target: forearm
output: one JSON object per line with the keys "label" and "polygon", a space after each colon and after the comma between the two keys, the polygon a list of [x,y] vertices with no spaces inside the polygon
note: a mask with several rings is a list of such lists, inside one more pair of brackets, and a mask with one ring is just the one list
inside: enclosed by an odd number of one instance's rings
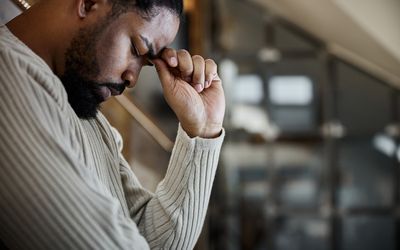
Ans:
{"label": "forearm", "polygon": [[182,249],[189,249],[193,248],[201,231],[208,205],[210,195],[219,157],[220,148],[225,134],[222,132],[221,136],[215,139],[190,138],[180,127],[176,142],[165,178],[159,185],[156,191],[154,198],[149,201],[144,211],[139,224],[139,229],[147,240],[151,248]]}

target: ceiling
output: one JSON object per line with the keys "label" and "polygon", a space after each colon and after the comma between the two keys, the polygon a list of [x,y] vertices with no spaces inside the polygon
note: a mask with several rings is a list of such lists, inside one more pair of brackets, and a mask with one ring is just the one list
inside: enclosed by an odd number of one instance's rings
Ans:
{"label": "ceiling", "polygon": [[400,88],[400,0],[364,0],[248,0],[261,6],[270,12],[288,20],[313,35],[324,41],[327,45],[329,52],[354,64],[383,80]]}

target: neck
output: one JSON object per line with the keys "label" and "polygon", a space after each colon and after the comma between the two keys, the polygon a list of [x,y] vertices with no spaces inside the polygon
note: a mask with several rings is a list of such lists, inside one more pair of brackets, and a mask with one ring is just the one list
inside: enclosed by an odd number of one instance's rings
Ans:
{"label": "neck", "polygon": [[[59,75],[63,72],[64,52],[70,42],[72,30],[67,27],[68,20],[65,20],[62,11],[57,11],[61,8],[47,3],[53,1],[43,1],[36,4],[22,14],[6,24],[10,31],[24,43],[34,52],[44,60],[56,75]],[[58,28],[63,26],[63,29]]]}

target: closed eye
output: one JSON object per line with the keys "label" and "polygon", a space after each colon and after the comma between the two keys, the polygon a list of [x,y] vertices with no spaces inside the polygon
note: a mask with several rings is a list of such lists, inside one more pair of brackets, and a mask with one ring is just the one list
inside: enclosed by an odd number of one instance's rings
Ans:
{"label": "closed eye", "polygon": [[133,43],[132,41],[131,44],[131,52],[134,57],[139,57],[140,56],[138,51],[136,47]]}
{"label": "closed eye", "polygon": [[[143,56],[139,54],[139,52],[133,42],[131,42],[131,52],[134,57],[140,57]],[[149,66],[154,66],[154,65],[151,60],[152,59],[146,58],[145,63],[144,65]]]}

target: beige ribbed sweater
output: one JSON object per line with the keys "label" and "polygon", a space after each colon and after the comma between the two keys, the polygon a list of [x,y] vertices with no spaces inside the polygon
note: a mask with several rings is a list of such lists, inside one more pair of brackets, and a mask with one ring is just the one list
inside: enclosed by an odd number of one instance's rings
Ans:
{"label": "beige ribbed sweater", "polygon": [[4,26],[0,26],[0,237],[7,247],[14,249],[146,249],[192,249],[200,233],[205,216],[224,133],[216,139],[189,138],[180,126],[176,141],[165,178],[158,186],[155,193],[151,193],[142,187],[120,152],[122,143],[118,134],[101,114],[91,120],[80,120],[68,104],[67,95],[60,80],[55,76],[46,63],[19,40]]}

